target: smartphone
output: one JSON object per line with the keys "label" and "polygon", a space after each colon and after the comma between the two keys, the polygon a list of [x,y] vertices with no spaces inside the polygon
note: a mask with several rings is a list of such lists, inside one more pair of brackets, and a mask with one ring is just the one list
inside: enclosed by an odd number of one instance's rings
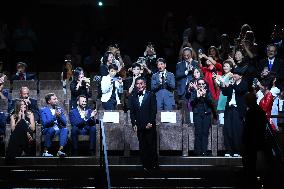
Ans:
{"label": "smartphone", "polygon": [[257,86],[258,80],[257,78],[254,78],[253,83],[253,85]]}
{"label": "smartphone", "polygon": [[112,78],[112,81],[119,81],[120,78],[119,77],[116,77]]}

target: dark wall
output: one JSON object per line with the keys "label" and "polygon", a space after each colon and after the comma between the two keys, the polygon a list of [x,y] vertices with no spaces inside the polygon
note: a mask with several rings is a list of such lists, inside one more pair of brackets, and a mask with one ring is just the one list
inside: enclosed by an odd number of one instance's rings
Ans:
{"label": "dark wall", "polygon": [[[73,42],[78,42],[80,46],[83,56],[87,54],[88,47],[92,44],[96,44],[101,51],[103,52],[109,43],[119,43],[124,52],[130,55],[133,61],[143,53],[147,41],[153,41],[159,48],[163,19],[166,12],[171,11],[175,17],[175,25],[180,38],[185,25],[185,20],[188,15],[193,15],[201,25],[208,26],[209,21],[215,27],[219,29],[220,33],[230,33],[233,37],[237,35],[242,24],[246,23],[250,24],[255,32],[257,43],[262,46],[269,40],[269,36],[275,23],[282,24],[280,20],[280,6],[275,6],[275,10],[274,14],[266,14],[267,5],[249,5],[244,1],[228,1],[222,5],[217,3],[217,1],[162,1],[146,0],[142,1],[130,0],[119,0],[115,6],[107,6],[100,8],[94,5],[86,4],[72,4],[50,3],[45,3],[19,4],[15,9],[15,4],[11,2],[0,7],[0,16],[9,22],[11,30],[15,27],[17,19],[23,14],[28,15],[31,19],[33,28],[37,33],[39,40],[38,57],[38,68],[46,70],[61,70],[61,64],[65,55]],[[53,65],[45,68],[45,64]]]}

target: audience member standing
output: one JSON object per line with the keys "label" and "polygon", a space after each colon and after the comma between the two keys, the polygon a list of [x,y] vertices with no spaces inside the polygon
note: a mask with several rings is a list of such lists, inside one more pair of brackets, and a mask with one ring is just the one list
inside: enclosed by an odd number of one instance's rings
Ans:
{"label": "audience member standing", "polygon": [[224,144],[227,152],[225,154],[226,157],[230,157],[232,155],[238,158],[241,150],[241,143],[243,127],[243,120],[245,115],[246,109],[245,101],[244,97],[248,90],[248,86],[245,80],[241,79],[244,73],[243,70],[239,68],[235,68],[233,71],[233,78],[234,83],[227,85],[222,89],[223,94],[227,97],[227,101],[224,114],[224,126],[223,130],[224,140]]}
{"label": "audience member standing", "polygon": [[152,169],[158,168],[157,142],[156,120],[157,106],[156,98],[154,94],[146,90],[146,80],[142,77],[138,77],[135,82],[136,87],[138,93],[132,94],[129,100],[130,114],[131,121],[133,129],[137,134],[139,142],[139,148],[143,167],[146,172]]}
{"label": "audience member standing", "polygon": [[155,73],[152,77],[151,82],[151,91],[155,93],[156,94],[157,104],[157,109],[158,111],[165,110],[173,110],[175,106],[175,101],[173,92],[175,88],[175,78],[173,73],[167,71],[166,68],[166,63],[164,59],[162,58],[158,58],[157,61],[157,65],[159,72]]}
{"label": "audience member standing", "polygon": [[247,110],[245,115],[242,142],[243,146],[242,153],[242,160],[244,168],[244,176],[245,180],[246,188],[251,189],[256,188],[257,182],[256,168],[257,154],[258,150],[264,150],[265,138],[265,133],[267,121],[265,113],[259,106],[256,102],[256,97],[254,93],[247,93],[245,96],[245,101],[247,106]]}
{"label": "audience member standing", "polygon": [[193,60],[192,57],[192,49],[188,47],[185,47],[183,50],[182,57],[183,57],[182,61],[177,63],[176,68],[176,73],[177,89],[177,93],[180,99],[185,99],[186,87],[188,82],[192,80],[192,76],[193,72],[192,72],[194,68],[199,66],[197,61]]}
{"label": "audience member standing", "polygon": [[204,79],[198,79],[197,82],[197,90],[193,91],[190,99],[193,112],[193,116],[194,128],[195,128],[194,133],[195,133],[194,146],[195,155],[200,156],[200,155],[204,156],[207,155],[208,138],[209,134],[209,129],[211,125],[211,118],[212,112],[215,112],[214,107],[214,102],[212,98],[210,90],[206,87],[206,83]]}
{"label": "audience member standing", "polygon": [[92,95],[92,93],[90,89],[90,78],[87,78],[85,77],[83,69],[81,67],[77,67],[74,71],[73,78],[72,82],[70,83],[71,97],[71,109],[73,109],[77,107],[77,97],[80,95],[84,95],[88,98],[87,99],[91,97]]}
{"label": "audience member standing", "polygon": [[102,105],[105,110],[115,110],[117,105],[120,104],[121,104],[119,96],[119,94],[123,93],[123,85],[122,78],[120,77],[115,77],[118,71],[116,65],[109,65],[108,69],[109,74],[107,76],[103,76],[102,78],[101,85],[102,96],[101,97]]}

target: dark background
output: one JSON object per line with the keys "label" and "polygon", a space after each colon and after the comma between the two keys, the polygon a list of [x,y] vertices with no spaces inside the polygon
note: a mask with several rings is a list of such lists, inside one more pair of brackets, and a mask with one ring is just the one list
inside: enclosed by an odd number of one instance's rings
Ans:
{"label": "dark background", "polygon": [[217,27],[220,33],[227,33],[233,38],[237,36],[240,30],[241,25],[248,23],[252,27],[256,37],[256,42],[260,47],[260,56],[264,53],[263,47],[268,43],[270,34],[273,28],[274,24],[282,24],[280,18],[281,6],[276,3],[268,2],[264,5],[257,2],[249,4],[249,1],[228,1],[224,2],[218,1],[162,1],[146,0],[142,1],[130,0],[104,0],[105,6],[101,7],[96,6],[97,1],[85,0],[40,0],[42,1],[29,3],[23,2],[10,1],[7,3],[1,2],[0,15],[7,23],[11,31],[15,28],[19,19],[23,14],[30,18],[33,30],[36,32],[38,39],[37,58],[36,60],[39,71],[61,71],[64,56],[68,51],[73,42],[78,42],[83,57],[87,56],[89,46],[94,44],[103,52],[108,44],[113,43],[118,43],[122,50],[122,53],[129,55],[134,62],[138,57],[142,55],[148,41],[152,41],[156,46],[158,54],[160,50],[160,42],[163,20],[167,12],[172,12],[174,16],[175,26],[181,41],[183,30],[186,28],[185,22],[186,18],[190,15],[194,16],[199,24],[208,27]]}

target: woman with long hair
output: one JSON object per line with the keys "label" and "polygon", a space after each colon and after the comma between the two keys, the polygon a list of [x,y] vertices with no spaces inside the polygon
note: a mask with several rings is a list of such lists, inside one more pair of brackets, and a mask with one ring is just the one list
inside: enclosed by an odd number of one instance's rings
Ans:
{"label": "woman with long hair", "polygon": [[32,135],[32,134],[35,130],[35,122],[33,113],[27,109],[28,106],[24,100],[17,100],[15,104],[15,110],[13,114],[12,114],[10,118],[11,134],[7,150],[6,157],[6,158],[11,159],[15,158],[17,156],[21,156],[25,153],[29,153],[29,144],[31,144],[33,140]]}
{"label": "woman with long hair", "polygon": [[90,79],[85,77],[83,68],[79,67],[78,67],[74,70],[73,75],[73,79],[71,83],[70,82],[71,98],[71,109],[73,109],[77,107],[77,97],[80,95],[85,95],[87,99],[91,97],[92,95],[90,88]]}

